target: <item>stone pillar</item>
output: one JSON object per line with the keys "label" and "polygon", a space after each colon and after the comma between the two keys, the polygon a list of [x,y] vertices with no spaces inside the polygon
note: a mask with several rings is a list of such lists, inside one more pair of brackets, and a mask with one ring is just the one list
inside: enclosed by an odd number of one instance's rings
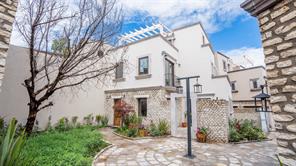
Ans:
{"label": "stone pillar", "polygon": [[270,88],[271,98],[271,104],[277,133],[278,151],[281,160],[287,165],[296,165],[296,88],[296,0],[247,0],[240,6],[243,8],[254,16],[258,18],[261,32],[264,51],[268,83]]}
{"label": "stone pillar", "polygon": [[7,56],[7,52],[9,47],[10,38],[12,30],[12,26],[15,18],[15,12],[16,14],[18,0],[1,0],[0,3],[0,91],[1,93],[2,80],[4,76],[5,66],[5,60]]}

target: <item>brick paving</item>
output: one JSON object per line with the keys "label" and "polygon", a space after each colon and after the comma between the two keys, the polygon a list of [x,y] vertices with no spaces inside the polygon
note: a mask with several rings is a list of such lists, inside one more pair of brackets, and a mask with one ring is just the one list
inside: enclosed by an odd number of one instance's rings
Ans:
{"label": "brick paving", "polygon": [[276,150],[276,144],[272,141],[259,142],[255,143],[237,144],[236,145],[230,144],[204,144],[193,141],[192,148],[193,146],[193,153],[196,157],[192,159],[189,159],[183,156],[186,152],[186,147],[187,143],[185,139],[171,137],[165,138],[146,139],[136,140],[130,140],[124,139],[113,134],[111,129],[102,129],[101,132],[106,140],[115,145],[107,150],[98,157],[94,163],[95,166],[112,166],[121,165],[134,166],[141,165],[145,166],[156,165],[167,165],[171,166],[186,165],[209,166],[269,166],[278,165],[275,154]]}

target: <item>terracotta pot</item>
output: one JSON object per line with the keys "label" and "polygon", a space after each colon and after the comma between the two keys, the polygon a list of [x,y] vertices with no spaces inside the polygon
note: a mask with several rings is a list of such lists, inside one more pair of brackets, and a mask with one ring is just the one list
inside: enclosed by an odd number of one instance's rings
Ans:
{"label": "terracotta pot", "polygon": [[187,122],[182,122],[181,125],[181,127],[185,128],[186,126],[187,128]]}
{"label": "terracotta pot", "polygon": [[206,141],[206,135],[202,133],[198,132],[196,135],[197,141],[203,143],[207,142]]}
{"label": "terracotta pot", "polygon": [[147,131],[144,129],[139,129],[139,136],[142,137],[146,136],[147,135]]}

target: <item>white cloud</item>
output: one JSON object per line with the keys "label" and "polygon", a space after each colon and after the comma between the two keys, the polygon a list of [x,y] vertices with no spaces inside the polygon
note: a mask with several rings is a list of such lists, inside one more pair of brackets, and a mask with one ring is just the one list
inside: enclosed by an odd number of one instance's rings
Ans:
{"label": "white cloud", "polygon": [[211,33],[216,32],[228,26],[237,17],[244,14],[243,10],[240,8],[240,4],[244,1],[242,0],[121,0],[119,1],[125,10],[125,12],[127,17],[133,17],[136,12],[145,12],[147,17],[158,17],[159,21],[173,28],[183,26],[192,23],[196,22],[201,21],[208,32]]}
{"label": "white cloud", "polygon": [[[257,66],[262,65],[260,66],[265,66],[264,60],[264,56],[263,49],[261,48],[254,48],[242,47],[242,48],[225,51],[220,51],[232,59],[233,59],[234,63],[247,67]],[[247,60],[244,57],[244,56],[248,58],[253,64],[253,65]]]}

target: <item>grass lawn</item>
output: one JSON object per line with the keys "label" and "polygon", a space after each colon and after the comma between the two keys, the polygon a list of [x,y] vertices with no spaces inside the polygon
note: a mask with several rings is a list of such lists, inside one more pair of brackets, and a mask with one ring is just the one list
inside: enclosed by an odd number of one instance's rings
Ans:
{"label": "grass lawn", "polygon": [[54,131],[41,133],[34,136],[29,137],[22,151],[20,165],[25,165],[52,166],[54,165],[57,166],[79,165],[84,166],[91,165],[94,157],[99,151],[109,145],[103,141],[100,134],[96,128],[92,127],[83,127],[81,128],[77,128],[62,132]]}

